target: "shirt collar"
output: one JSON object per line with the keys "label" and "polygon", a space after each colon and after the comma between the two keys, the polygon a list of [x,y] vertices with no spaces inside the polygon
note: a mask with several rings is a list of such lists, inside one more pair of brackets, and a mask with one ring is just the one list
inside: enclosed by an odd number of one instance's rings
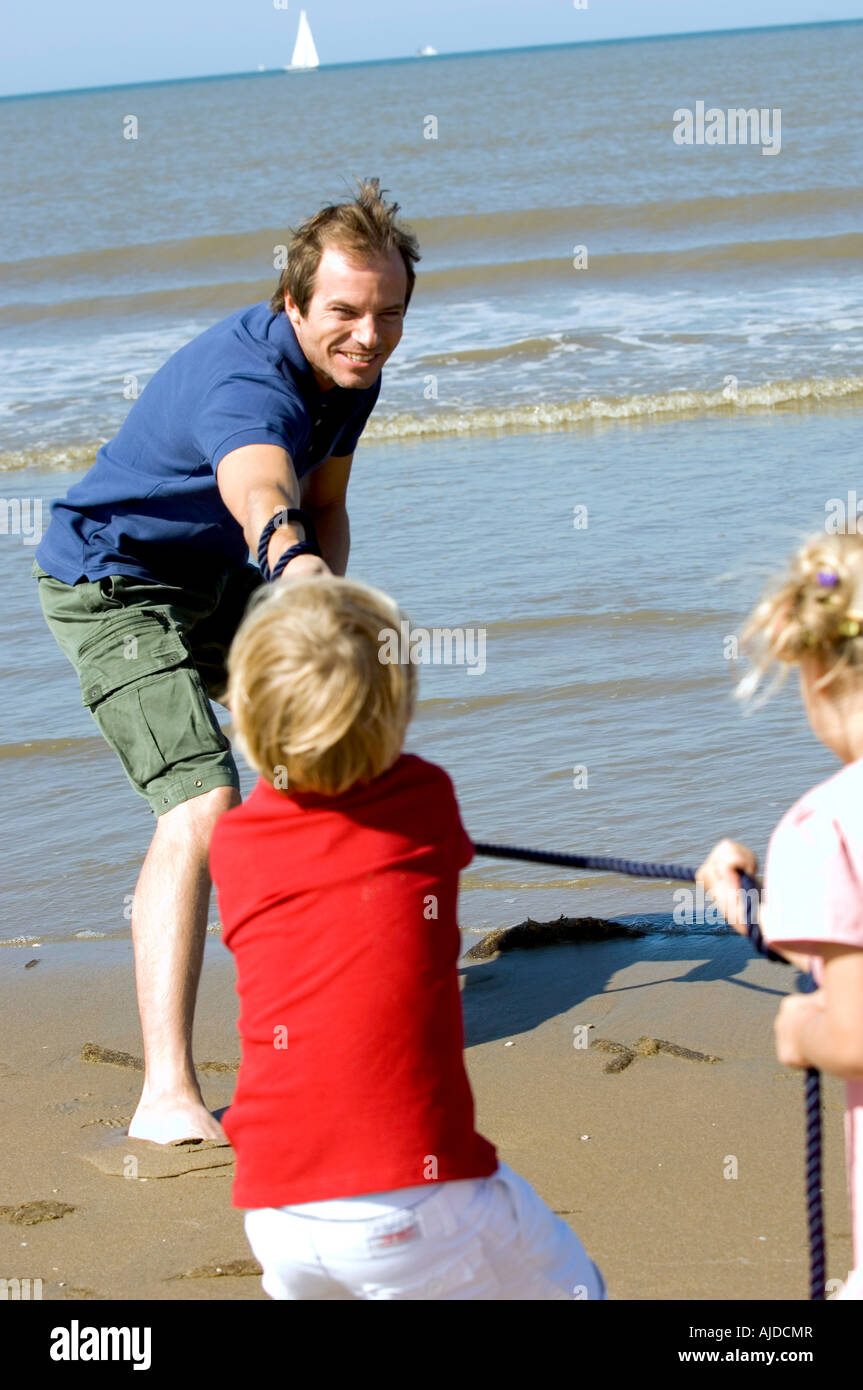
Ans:
{"label": "shirt collar", "polygon": [[301,349],[294,328],[285,312],[281,311],[275,316],[271,332],[272,338],[281,353],[283,359],[290,365],[290,374],[300,380],[304,389],[314,393],[317,397],[324,397],[333,393],[320,391],[311,366]]}

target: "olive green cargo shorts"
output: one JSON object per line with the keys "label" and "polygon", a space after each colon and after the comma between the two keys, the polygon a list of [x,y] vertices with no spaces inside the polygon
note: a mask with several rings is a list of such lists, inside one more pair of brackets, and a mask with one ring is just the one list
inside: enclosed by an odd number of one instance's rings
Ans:
{"label": "olive green cargo shorts", "polygon": [[157,816],[194,797],[221,785],[239,788],[238,771],[227,740],[218,723],[209,699],[222,700],[227,684],[226,656],[252,593],[263,581],[259,570],[250,564],[233,571],[206,591],[118,575],[69,585],[49,575],[34,561],[32,576],[38,580],[39,599],[50,630],[79,675],[83,704],[88,707],[105,738],[118,755],[133,788],[148,801]]}

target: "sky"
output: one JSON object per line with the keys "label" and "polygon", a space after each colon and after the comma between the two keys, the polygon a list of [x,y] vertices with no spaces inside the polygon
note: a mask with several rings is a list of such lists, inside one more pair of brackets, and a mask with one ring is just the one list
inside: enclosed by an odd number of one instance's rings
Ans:
{"label": "sky", "polygon": [[[289,64],[301,8],[297,0],[34,0],[3,0],[0,22],[0,96],[249,71]],[[863,18],[863,0],[667,0],[304,0],[322,64],[411,56],[426,43],[445,53],[781,24]]]}

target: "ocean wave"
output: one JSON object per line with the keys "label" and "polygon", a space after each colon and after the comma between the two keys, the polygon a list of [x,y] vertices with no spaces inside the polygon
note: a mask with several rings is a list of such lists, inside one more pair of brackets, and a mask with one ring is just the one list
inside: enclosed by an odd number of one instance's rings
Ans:
{"label": "ocean wave", "polygon": [[719,271],[726,270],[738,272],[744,267],[785,267],[797,262],[810,268],[836,261],[863,262],[863,234],[845,233],[826,237],[766,239],[712,243],[666,250],[625,251],[602,255],[595,247],[589,247],[589,261],[584,270],[574,271],[571,256],[566,252],[559,256],[461,265],[424,272],[418,280],[418,296],[425,292],[442,293],[456,289],[563,278],[570,282],[576,273],[587,278],[589,283],[602,279],[642,281],[665,274],[679,277],[686,272]]}
{"label": "ocean wave", "polygon": [[[678,234],[688,228],[738,223],[748,230],[774,219],[786,224],[797,215],[810,219],[815,209],[821,226],[829,214],[863,210],[863,193],[855,186],[663,200],[625,204],[606,203],[467,213],[409,220],[425,252],[498,241],[510,247],[514,242],[562,239],[566,244],[588,233],[631,229],[641,242],[646,228],[668,228]],[[132,275],[163,274],[167,271],[210,271],[217,266],[236,267],[242,262],[277,280],[279,269],[270,270],[276,249],[289,240],[290,228],[269,226],[238,233],[225,233],[94,248],[50,257],[51,283],[55,288],[81,277],[128,281]],[[24,285],[45,283],[46,265],[44,255],[0,262],[0,282]]]}
{"label": "ocean wave", "polygon": [[[572,870],[569,876],[560,878],[551,878],[549,866],[535,865],[535,877],[523,878],[516,876],[524,871],[524,864],[513,865],[513,878],[486,877],[479,868],[469,868],[462,871],[459,882],[460,891],[488,891],[492,892],[515,891],[571,891],[575,889],[586,891],[608,888],[609,884],[616,885],[618,881],[627,882],[627,875],[612,873],[596,874],[581,870]],[[668,885],[675,880],[644,880],[639,883],[639,894],[651,892],[655,895],[659,892],[667,893]],[[583,853],[583,849],[577,846],[568,851],[558,844],[554,848],[560,852]],[[489,862],[479,857],[472,862],[476,865]],[[630,915],[626,920],[634,924],[639,919]],[[643,914],[647,919],[658,914]],[[615,920],[624,920],[616,913]]]}
{"label": "ocean wave", "polygon": [[[576,701],[592,701],[601,709],[611,699],[636,701],[694,694],[729,687],[727,671],[717,669],[693,676],[663,676],[643,675],[610,679],[584,679],[542,686],[526,685],[519,689],[509,689],[454,698],[442,696],[419,700],[417,712],[420,719],[430,716],[463,720],[467,714],[513,709],[524,706],[530,710],[546,706],[566,705]],[[488,625],[489,640],[494,641],[493,625]],[[607,631],[606,623],[596,625]]]}
{"label": "ocean wave", "polygon": [[551,878],[540,874],[531,879],[523,879],[516,877],[509,879],[487,878],[480,873],[465,869],[460,876],[459,882],[460,890],[497,892],[504,891],[537,891],[537,879],[541,877],[541,886],[544,891],[568,891],[574,888],[601,887],[607,886],[607,876],[595,876],[591,878],[582,878],[578,870],[573,870],[572,874],[565,878]]}
{"label": "ocean wave", "polygon": [[543,358],[565,345],[580,346],[582,341],[566,333],[556,333],[551,335],[527,338],[508,343],[479,348],[461,349],[455,348],[422,354],[416,361],[419,367],[443,365],[502,361],[509,358],[528,357]]}
{"label": "ocean wave", "polygon": [[[524,617],[502,620],[486,625],[489,633],[495,636],[507,636],[527,632],[556,630],[560,629],[597,627],[603,630],[613,627],[635,626],[639,628],[661,627],[671,625],[699,630],[704,626],[705,614],[700,610],[696,612],[679,609],[628,609],[622,613],[614,610],[606,613],[600,611],[572,612],[542,616],[529,615]],[[730,622],[735,620],[733,615],[712,613],[711,618],[727,616]]]}
{"label": "ocean wave", "polygon": [[[431,409],[425,412],[373,416],[363,433],[363,442],[383,444],[415,439],[509,432],[557,431],[598,424],[662,421],[672,418],[695,418],[708,414],[818,408],[824,405],[847,402],[858,405],[863,397],[863,376],[850,375],[831,378],[807,378],[711,390],[689,389],[615,397],[599,397],[560,401],[544,401],[529,405],[490,407],[477,406]],[[0,452],[0,473],[29,469],[40,471],[80,471],[90,466],[103,440],[55,445],[31,445]]]}
{"label": "ocean wave", "polygon": [[87,758],[95,752],[101,752],[106,745],[101,737],[94,736],[83,738],[66,737],[49,739],[34,739],[16,743],[0,744],[0,760],[19,758],[44,757],[55,759],[82,757]]}
{"label": "ocean wave", "polygon": [[134,315],[139,320],[149,318],[163,320],[168,316],[172,321],[181,316],[221,312],[226,316],[235,310],[269,297],[275,281],[257,281],[241,282],[232,280],[221,283],[170,286],[140,290],[119,289],[116,294],[88,293],[82,297],[53,298],[44,302],[30,301],[8,302],[0,308],[0,326],[12,326],[61,320],[66,321],[78,319],[89,323],[119,319],[134,327]]}
{"label": "ocean wave", "polygon": [[[244,262],[261,270],[273,261],[275,248],[286,243],[285,229],[262,228],[248,233],[231,233],[168,239],[143,243],[133,243],[51,256],[50,283],[53,287],[79,279],[91,277],[103,282],[113,280],[127,282],[136,275],[163,275],[167,272],[205,272],[219,266],[234,267]],[[14,285],[45,284],[47,279],[45,256],[0,262],[0,284],[7,282]],[[273,268],[271,275],[274,285],[281,271]]]}
{"label": "ocean wave", "polygon": [[[493,288],[500,292],[530,282],[565,280],[570,285],[577,274],[589,285],[601,280],[653,282],[659,277],[725,271],[740,273],[742,269],[788,269],[793,263],[810,268],[837,262],[863,264],[863,234],[846,233],[827,236],[719,242],[667,250],[622,251],[603,255],[591,247],[588,268],[575,272],[565,239],[559,255],[531,258],[468,262],[419,272],[415,302],[454,291]],[[116,293],[104,293],[105,279],[80,285],[81,294],[70,293],[70,281],[64,281],[65,299],[46,289],[44,300],[11,298],[0,280],[0,297],[7,296],[7,302],[0,307],[0,327],[80,318],[88,321],[145,315],[162,317],[222,310],[227,313],[241,306],[268,298],[276,281],[237,278],[237,266],[227,267],[224,282],[172,283],[135,287],[133,274],[124,284],[118,283]],[[532,340],[540,347],[545,339]]]}
{"label": "ocean wave", "polygon": [[505,407],[445,408],[417,414],[400,414],[371,420],[364,433],[364,441],[385,442],[403,439],[509,431],[559,430],[599,422],[619,422],[702,415],[719,412],[770,410],[780,407],[807,407],[863,396],[863,375],[833,378],[769,382],[755,386],[738,386],[709,391],[695,389],[619,397],[592,398]]}
{"label": "ocean wave", "polygon": [[90,467],[94,461],[98,449],[105,440],[101,439],[90,442],[57,445],[35,444],[12,450],[0,451],[0,472],[16,471],[24,469],[51,472],[82,471]]}
{"label": "ocean wave", "polygon": [[646,228],[668,228],[676,232],[696,226],[712,227],[738,222],[750,229],[772,218],[785,223],[799,215],[810,219],[815,207],[821,220],[829,214],[863,210],[863,194],[857,186],[778,192],[749,193],[622,204],[608,203],[464,214],[411,221],[423,247],[501,238],[509,242],[516,238],[555,235],[570,237],[573,233],[631,229],[641,235]]}

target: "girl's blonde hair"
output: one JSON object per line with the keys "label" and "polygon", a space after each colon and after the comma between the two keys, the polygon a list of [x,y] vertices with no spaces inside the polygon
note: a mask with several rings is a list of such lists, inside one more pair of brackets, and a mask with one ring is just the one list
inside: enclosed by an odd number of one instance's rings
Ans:
{"label": "girl's blonde hair", "polygon": [[751,614],[741,636],[741,643],[751,656],[752,668],[736,689],[740,698],[752,695],[769,668],[780,663],[780,681],[789,666],[808,656],[815,656],[824,670],[818,686],[826,686],[847,671],[863,666],[863,536],[856,534],[829,534],[822,532],[809,538],[793,558],[788,572]]}
{"label": "girl's blonde hair", "polygon": [[416,667],[409,662],[381,661],[381,645],[387,633],[403,621],[399,608],[386,594],[362,584],[330,576],[318,575],[264,587],[255,594],[230,650],[228,700],[239,744],[248,761],[265,779],[281,789],[338,794],[354,784],[369,781],[384,772],[398,758],[416,700]]}

